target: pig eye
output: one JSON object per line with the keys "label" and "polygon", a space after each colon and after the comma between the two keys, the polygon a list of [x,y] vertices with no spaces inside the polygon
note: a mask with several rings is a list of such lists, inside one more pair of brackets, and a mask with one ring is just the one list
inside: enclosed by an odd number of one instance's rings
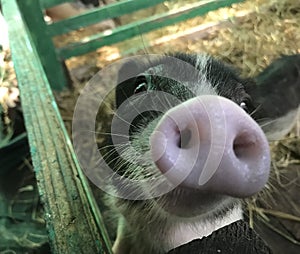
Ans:
{"label": "pig eye", "polygon": [[134,95],[135,94],[142,92],[147,91],[147,81],[145,77],[143,76],[139,76],[138,78],[137,76],[136,83],[137,85],[134,91]]}
{"label": "pig eye", "polygon": [[246,101],[242,101],[240,104],[240,107],[248,113],[249,113],[249,108]]}

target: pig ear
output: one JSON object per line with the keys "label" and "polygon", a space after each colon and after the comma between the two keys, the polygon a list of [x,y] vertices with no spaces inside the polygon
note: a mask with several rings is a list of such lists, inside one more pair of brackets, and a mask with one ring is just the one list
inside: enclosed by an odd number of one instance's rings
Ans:
{"label": "pig ear", "polygon": [[141,71],[138,64],[131,60],[123,64],[118,73],[118,83],[117,85],[115,95],[116,93],[116,106],[117,108],[128,98],[133,94],[136,87],[136,82],[137,76],[140,72]]}
{"label": "pig ear", "polygon": [[253,114],[253,116],[261,126],[269,140],[279,140],[289,132],[290,132],[294,125],[300,115],[300,69],[300,54],[289,56],[284,56],[275,61],[260,74],[255,78],[256,82],[256,85],[249,85],[246,89],[252,98],[256,109]]}

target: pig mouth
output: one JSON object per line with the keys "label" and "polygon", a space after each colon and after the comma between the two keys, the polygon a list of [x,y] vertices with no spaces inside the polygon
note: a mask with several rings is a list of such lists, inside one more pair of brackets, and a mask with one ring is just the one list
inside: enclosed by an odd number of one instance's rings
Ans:
{"label": "pig mouth", "polygon": [[189,218],[197,216],[222,216],[222,214],[226,215],[225,214],[239,204],[239,199],[231,197],[226,195],[218,194],[206,191],[201,191],[189,188],[178,186],[173,190],[159,198],[156,201],[163,210],[169,214],[185,218]]}

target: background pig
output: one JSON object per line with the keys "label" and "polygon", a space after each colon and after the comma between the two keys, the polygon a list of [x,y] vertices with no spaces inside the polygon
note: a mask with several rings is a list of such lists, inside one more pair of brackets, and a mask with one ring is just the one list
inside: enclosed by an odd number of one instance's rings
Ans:
{"label": "background pig", "polygon": [[284,56],[276,60],[254,79],[257,81],[257,86],[253,87],[250,92],[255,99],[255,103],[258,108],[254,114],[255,118],[260,119],[259,123],[270,140],[277,140],[288,133],[295,124],[297,114],[299,113],[300,91],[300,55]]}
{"label": "background pig", "polygon": [[[266,120],[266,103],[261,103],[260,90],[252,80],[241,79],[235,70],[206,55],[175,54],[171,56],[193,67],[194,71],[190,71],[180,64],[170,64],[168,57],[150,59],[145,63],[129,61],[120,71],[119,84],[116,89],[116,103],[117,109],[115,116],[119,121],[116,128],[112,128],[111,137],[106,148],[101,150],[107,163],[117,172],[138,182],[134,188],[123,188],[137,195],[135,200],[111,198],[110,203],[120,215],[117,237],[113,249],[115,253],[164,253],[191,240],[205,236],[222,227],[242,218],[242,210],[239,198],[251,196],[262,189],[268,178],[270,163],[269,147],[263,132],[255,121]],[[177,100],[163,96],[157,99],[156,92],[163,92],[174,96]],[[156,195],[157,188],[164,191],[162,195]],[[169,78],[176,73],[180,80]],[[275,117],[281,117],[288,112],[283,111]],[[145,185],[143,179],[149,180],[151,184]],[[125,146],[127,137],[131,146]],[[163,111],[156,110],[159,103]],[[295,86],[290,85],[291,89],[300,89]],[[123,80],[128,75],[134,77]],[[126,103],[127,98],[131,98],[130,103]],[[299,104],[294,104],[294,112]],[[264,125],[270,126],[274,120]],[[132,114],[136,116],[129,121]],[[165,177],[161,180],[162,172]],[[148,110],[144,109],[147,104]],[[291,126],[280,126],[287,128]],[[123,133],[124,128],[127,132]]]}
{"label": "background pig", "polygon": [[[96,7],[99,7],[100,3],[100,1],[96,0],[79,0],[73,3],[65,3],[51,7],[51,8],[46,9],[46,15],[51,18],[51,22],[56,22],[72,17],[80,15]],[[115,28],[115,24],[113,20],[109,19],[93,25],[92,26],[97,32],[97,30],[102,31],[107,29],[111,29]],[[103,5],[107,4],[106,3],[105,1],[101,1],[102,6]]]}

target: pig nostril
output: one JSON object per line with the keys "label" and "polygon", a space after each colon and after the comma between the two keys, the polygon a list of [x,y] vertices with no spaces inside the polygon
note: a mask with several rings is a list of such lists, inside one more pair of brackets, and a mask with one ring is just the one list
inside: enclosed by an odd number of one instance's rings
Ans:
{"label": "pig nostril", "polygon": [[186,129],[182,131],[178,130],[179,135],[178,146],[180,148],[187,148],[187,147],[190,142],[192,134],[191,131],[192,130]]}
{"label": "pig nostril", "polygon": [[252,135],[247,134],[243,134],[236,137],[233,143],[233,150],[237,158],[242,159],[250,159],[256,156],[257,152],[257,143],[254,136]]}

